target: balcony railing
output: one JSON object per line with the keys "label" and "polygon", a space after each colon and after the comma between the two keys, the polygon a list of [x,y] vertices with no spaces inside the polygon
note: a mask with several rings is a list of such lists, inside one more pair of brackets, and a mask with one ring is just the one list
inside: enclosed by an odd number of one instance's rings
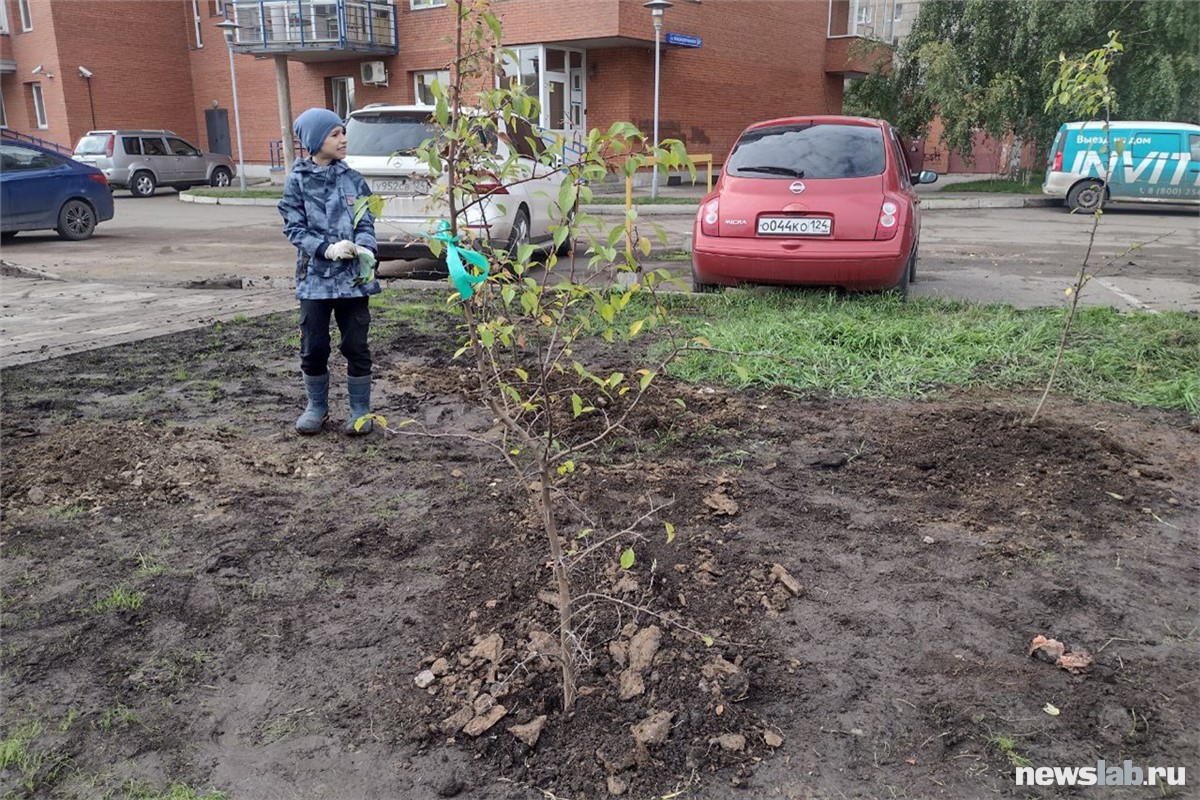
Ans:
{"label": "balcony railing", "polygon": [[226,3],[227,12],[241,27],[236,33],[234,45],[238,51],[252,53],[335,53],[339,51],[352,51],[373,54],[394,54],[398,51],[395,8],[391,2],[383,0],[234,0]]}

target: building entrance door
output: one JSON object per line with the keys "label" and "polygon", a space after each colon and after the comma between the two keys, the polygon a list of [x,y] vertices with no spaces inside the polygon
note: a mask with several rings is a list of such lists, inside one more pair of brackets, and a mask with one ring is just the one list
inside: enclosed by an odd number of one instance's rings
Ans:
{"label": "building entrance door", "polygon": [[517,60],[504,63],[506,80],[525,84],[530,95],[538,99],[540,111],[537,123],[542,129],[562,134],[569,140],[586,130],[586,56],[584,51],[548,45],[530,45],[512,48]]}
{"label": "building entrance door", "polygon": [[208,148],[210,152],[232,156],[228,110],[221,108],[213,108],[205,110],[205,117]]}

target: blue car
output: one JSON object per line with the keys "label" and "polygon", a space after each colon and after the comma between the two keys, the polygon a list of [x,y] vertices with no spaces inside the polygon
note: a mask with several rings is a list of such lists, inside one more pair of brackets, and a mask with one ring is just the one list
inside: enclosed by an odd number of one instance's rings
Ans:
{"label": "blue car", "polygon": [[55,229],[63,240],[83,240],[91,237],[100,222],[112,219],[114,214],[114,200],[106,179],[100,170],[35,144],[6,140],[0,142],[0,235],[6,241],[21,231]]}

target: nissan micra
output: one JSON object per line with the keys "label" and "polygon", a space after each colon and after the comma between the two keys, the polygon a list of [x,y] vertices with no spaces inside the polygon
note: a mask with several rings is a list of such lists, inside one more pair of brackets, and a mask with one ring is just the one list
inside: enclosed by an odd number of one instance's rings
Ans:
{"label": "nissan micra", "polygon": [[753,124],[741,134],[725,164],[714,191],[702,200],[694,225],[692,268],[693,291],[703,291],[742,283],[841,287],[848,290],[894,290],[904,296],[914,276],[920,232],[920,201],[913,184],[936,182],[938,174],[928,171],[912,176],[899,138],[887,121],[833,115],[779,119]]}

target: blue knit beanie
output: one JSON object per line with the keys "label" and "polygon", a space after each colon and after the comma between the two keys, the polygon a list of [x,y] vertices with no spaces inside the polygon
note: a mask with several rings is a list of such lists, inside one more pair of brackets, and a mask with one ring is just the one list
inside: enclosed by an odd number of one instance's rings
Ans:
{"label": "blue knit beanie", "polygon": [[297,117],[293,126],[293,130],[303,147],[311,154],[317,153],[321,148],[326,138],[335,127],[344,125],[343,120],[330,110],[323,108],[310,108]]}

